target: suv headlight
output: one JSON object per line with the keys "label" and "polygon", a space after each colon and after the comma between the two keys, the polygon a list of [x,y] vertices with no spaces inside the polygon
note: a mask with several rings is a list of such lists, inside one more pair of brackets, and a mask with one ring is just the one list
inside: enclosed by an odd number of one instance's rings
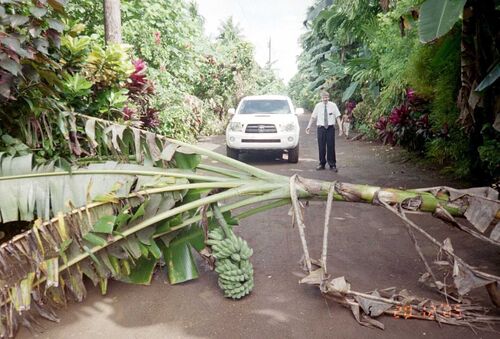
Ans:
{"label": "suv headlight", "polygon": [[243,123],[237,122],[230,122],[229,127],[229,129],[230,131],[239,132],[243,131],[243,127],[244,127]]}
{"label": "suv headlight", "polygon": [[293,123],[286,123],[288,124],[281,125],[281,130],[285,132],[290,132],[295,131],[296,127],[297,126]]}

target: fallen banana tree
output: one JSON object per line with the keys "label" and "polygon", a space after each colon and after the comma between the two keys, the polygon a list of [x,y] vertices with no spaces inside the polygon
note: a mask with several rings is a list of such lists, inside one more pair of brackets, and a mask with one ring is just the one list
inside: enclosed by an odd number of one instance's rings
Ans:
{"label": "fallen banana tree", "polygon": [[[457,224],[455,217],[465,217],[480,230],[469,229],[471,234],[496,245],[498,241],[498,226],[492,228],[488,224],[496,224],[500,218],[499,201],[492,197],[491,191],[458,191],[446,188],[407,191],[336,182],[325,182],[296,177],[292,179],[264,171],[199,147],[172,140],[128,126],[116,125],[103,120],[77,115],[68,117],[68,130],[83,124],[85,139],[67,137],[69,147],[89,156],[79,160],[83,167],[60,169],[51,164],[33,166],[32,156],[16,157],[0,154],[0,212],[2,225],[20,221],[28,222],[33,226],[27,231],[17,235],[0,246],[0,336],[13,336],[20,323],[28,326],[35,314],[56,321],[54,309],[66,304],[68,298],[80,301],[85,297],[84,277],[88,278],[105,293],[110,278],[136,284],[149,284],[156,266],[164,261],[170,282],[174,284],[196,278],[198,273],[191,249],[198,251],[208,260],[234,258],[233,262],[221,262],[218,267],[221,274],[220,284],[228,288],[227,297],[241,297],[251,289],[250,268],[241,259],[247,260],[251,254],[240,242],[231,253],[215,248],[213,255],[208,240],[235,239],[229,231],[216,235],[216,229],[227,229],[238,220],[269,209],[292,203],[303,241],[306,267],[312,273],[312,262],[307,251],[304,228],[299,212],[298,199],[361,202],[385,206],[397,206],[397,213],[412,211],[436,213]],[[473,284],[458,285],[457,292],[462,295],[474,288],[498,283],[499,277],[473,269],[443,244],[442,250],[453,259],[459,271],[474,276]],[[243,279],[231,283],[234,276],[227,272],[236,272]],[[231,211],[247,208],[237,216],[231,216]],[[115,159],[126,163],[119,163],[102,159]],[[217,166],[206,164],[217,161]]]}

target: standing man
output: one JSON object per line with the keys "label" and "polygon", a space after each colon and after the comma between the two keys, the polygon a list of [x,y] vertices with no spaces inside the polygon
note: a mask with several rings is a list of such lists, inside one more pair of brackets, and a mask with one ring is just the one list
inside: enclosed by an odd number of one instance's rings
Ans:
{"label": "standing man", "polygon": [[314,120],[316,119],[317,125],[317,135],[319,154],[319,164],[315,170],[324,170],[327,160],[331,170],[338,172],[336,166],[335,143],[335,121],[340,126],[339,131],[339,136],[342,135],[342,130],[340,118],[340,113],[335,103],[329,101],[329,94],[323,91],[321,95],[322,101],[316,105],[314,109],[306,129],[306,134],[310,134],[310,128]]}

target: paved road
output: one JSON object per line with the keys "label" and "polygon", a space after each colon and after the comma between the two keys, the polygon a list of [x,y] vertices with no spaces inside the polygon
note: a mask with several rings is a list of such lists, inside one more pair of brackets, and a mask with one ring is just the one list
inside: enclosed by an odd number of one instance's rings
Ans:
{"label": "paved road", "polygon": [[[58,324],[43,322],[45,329],[38,338],[317,338],[498,338],[493,333],[481,332],[476,336],[470,329],[448,326],[440,327],[437,323],[417,320],[405,320],[383,317],[379,319],[387,326],[385,331],[369,329],[358,325],[349,310],[325,300],[314,287],[297,284],[302,273],[297,263],[302,254],[297,229],[292,227],[287,207],[283,207],[272,211],[243,220],[238,232],[254,247],[255,289],[250,296],[240,301],[232,301],[223,298],[218,288],[216,275],[202,267],[201,279],[180,285],[170,286],[158,275],[150,287],[133,286],[115,282],[110,283],[108,295],[102,298],[97,289],[89,288],[89,294],[85,302],[71,305],[60,313],[62,321]],[[436,294],[416,281],[424,270],[400,221],[379,207],[350,203],[336,203],[333,209],[331,221],[333,226],[329,244],[329,271],[335,276],[345,276],[356,290],[365,291],[393,286],[408,289],[411,293],[436,298]],[[284,160],[251,156],[245,156],[242,160],[264,169],[286,175],[298,174],[305,177],[403,188],[434,186],[440,184],[452,184],[435,173],[401,160],[400,152],[385,146],[363,142],[349,142],[337,137],[338,174],[328,171],[314,171],[317,162],[315,135],[302,135],[300,160],[298,164],[289,164]],[[496,273],[500,267],[500,257],[497,250],[482,245],[430,216],[418,216],[427,230],[440,240],[450,237],[458,253],[475,265]],[[313,256],[318,258],[321,246],[324,204],[316,201],[307,208],[306,217],[308,236]],[[205,145],[223,153],[224,149],[222,136],[205,140]],[[487,303],[487,296],[482,290],[473,296]],[[423,251],[432,256],[436,249],[423,244]],[[22,329],[19,338],[32,337],[28,331]],[[309,116],[301,116],[300,120],[303,130]]]}

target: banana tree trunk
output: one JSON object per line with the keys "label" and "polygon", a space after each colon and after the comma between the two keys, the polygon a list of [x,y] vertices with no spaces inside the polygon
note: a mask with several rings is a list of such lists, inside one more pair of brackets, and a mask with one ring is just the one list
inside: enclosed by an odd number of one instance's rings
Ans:
{"label": "banana tree trunk", "polygon": [[[436,212],[440,209],[444,209],[453,216],[464,217],[469,207],[469,200],[465,198],[471,192],[467,191],[462,191],[444,187],[440,188],[409,190],[403,190],[373,186],[356,184],[336,182],[332,183],[309,179],[299,178],[301,186],[300,198],[310,198],[314,197],[319,198],[326,199],[331,185],[335,185],[334,200],[338,201],[371,203],[377,205],[382,205],[382,201],[389,204],[401,204],[403,208],[409,210],[432,213]],[[483,197],[494,198],[494,192],[486,189],[482,193]],[[500,209],[494,213],[495,219],[500,219]]]}

